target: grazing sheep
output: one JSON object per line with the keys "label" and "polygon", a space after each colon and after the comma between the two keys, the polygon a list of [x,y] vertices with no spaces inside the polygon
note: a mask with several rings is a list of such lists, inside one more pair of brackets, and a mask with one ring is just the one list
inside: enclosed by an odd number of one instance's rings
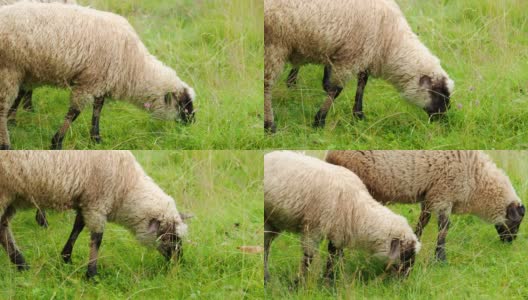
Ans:
{"label": "grazing sheep", "polygon": [[172,198],[163,192],[143,170],[131,153],[124,151],[11,151],[0,153],[0,241],[14,264],[21,270],[29,268],[16,245],[8,223],[17,209],[32,207],[61,210],[73,209],[77,211],[77,217],[70,237],[61,253],[65,262],[70,262],[73,243],[86,224],[91,233],[90,258],[88,265],[87,277],[93,277],[97,272],[97,258],[106,222],[115,222],[127,228],[145,245],[156,246],[159,252],[168,259],[177,258],[181,255],[182,239],[186,232],[187,227]]}
{"label": "grazing sheep", "polygon": [[480,151],[328,151],[326,158],[327,162],[347,168],[359,176],[375,199],[383,203],[421,203],[421,212],[415,233],[420,237],[433,212],[439,216],[438,226],[439,230],[436,251],[436,258],[445,262],[445,241],[449,227],[449,214],[472,214],[494,224],[501,240],[511,242],[515,239],[525,212],[525,208],[515,191],[507,175],[495,165],[487,155]]}
{"label": "grazing sheep", "polygon": [[[333,102],[351,77],[358,75],[358,86],[354,108],[354,115],[363,118],[362,105],[363,92],[369,76],[381,77],[393,84],[411,102],[424,109],[431,116],[444,113],[448,108],[454,83],[442,68],[439,61],[420,41],[411,29],[397,4],[392,0],[336,0],[332,1],[320,0],[266,0],[264,8],[265,18],[265,81],[264,85],[265,105],[265,130],[275,131],[272,107],[271,93],[274,83],[288,61],[292,63],[295,71],[301,65],[310,63],[325,65],[325,87],[327,98],[315,117],[314,126],[324,127],[327,113]],[[291,84],[297,75],[296,71],[288,77]]]}
{"label": "grazing sheep", "polygon": [[266,154],[264,161],[264,179],[265,263],[265,282],[269,281],[268,257],[272,240],[282,231],[301,233],[304,256],[301,266],[301,275],[305,275],[321,239],[326,237],[329,241],[328,247],[329,255],[326,273],[326,278],[332,278],[335,259],[341,256],[343,247],[358,247],[369,251],[381,258],[388,259],[390,264],[395,263],[392,269],[403,275],[408,274],[415,260],[415,254],[420,250],[420,243],[404,217],[397,215],[373,199],[360,179],[345,168],[332,165],[312,157],[288,151],[279,151]]}
{"label": "grazing sheep", "polygon": [[[22,103],[25,110],[32,111],[34,110],[32,100],[32,91],[30,90],[26,91],[20,90],[18,95],[14,103],[11,107],[9,111],[8,116],[9,121],[16,123],[16,113],[19,105]],[[44,3],[51,3],[56,2],[68,4],[76,4],[76,0],[0,0],[0,6],[8,5],[23,1],[27,2]]]}
{"label": "grazing sheep", "polygon": [[60,149],[65,135],[68,129],[87,103],[94,102],[91,136],[94,141],[100,142],[99,127],[99,118],[106,96],[126,100],[148,110],[159,118],[174,119],[181,118],[186,124],[194,119],[193,100],[195,96],[194,90],[179,78],[174,70],[166,66],[150,54],[126,20],[120,16],[74,5],[26,3],[18,3],[0,8],[0,75],[3,79],[0,83],[0,149],[8,149],[10,145],[6,122],[8,109],[16,97],[20,88],[24,89],[46,84],[71,88],[70,107],[63,124],[52,139],[52,149]]}

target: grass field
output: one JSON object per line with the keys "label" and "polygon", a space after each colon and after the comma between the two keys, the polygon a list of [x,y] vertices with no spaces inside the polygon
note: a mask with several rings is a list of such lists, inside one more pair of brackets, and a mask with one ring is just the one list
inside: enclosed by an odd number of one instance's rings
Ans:
{"label": "grass field", "polygon": [[12,223],[14,235],[32,269],[26,272],[17,272],[8,260],[4,250],[0,251],[0,263],[4,266],[0,275],[0,299],[95,299],[256,299],[263,298],[263,257],[261,253],[253,254],[240,252],[236,247],[262,245],[263,231],[262,153],[255,151],[184,151],[143,151],[134,153],[146,171],[166,192],[174,197],[180,211],[194,213],[195,217],[189,223],[189,233],[183,244],[184,258],[179,265],[167,267],[165,260],[156,250],[140,246],[132,235],[123,228],[112,223],[107,226],[101,247],[97,283],[85,281],[85,277],[89,248],[89,234],[85,231],[81,234],[73,253],[73,265],[67,265],[62,262],[60,252],[70,232],[74,219],[74,213],[49,213],[49,229],[40,229],[34,220],[34,211],[22,211],[15,216]]}
{"label": "grass field", "polygon": [[326,128],[322,130],[313,129],[311,125],[314,117],[325,97],[321,84],[323,66],[308,66],[300,69],[298,86],[292,90],[287,89],[285,82],[288,71],[285,70],[273,93],[274,107],[278,132],[265,140],[264,147],[291,149],[448,149],[528,149],[528,34],[528,20],[525,13],[528,9],[528,2],[523,0],[500,1],[490,0],[445,0],[439,1],[397,0],[411,26],[426,46],[441,59],[444,68],[455,82],[455,92],[452,96],[451,109],[444,121],[429,123],[425,112],[405,101],[392,86],[382,80],[370,80],[365,90],[364,107],[366,121],[356,121],[351,117],[357,80],[351,81],[338,98],[327,118]]}
{"label": "grass field", "polygon": [[[196,123],[186,127],[175,123],[153,119],[148,113],[122,101],[111,101],[104,105],[101,120],[102,145],[95,145],[90,141],[89,132],[91,117],[91,107],[86,108],[72,126],[65,139],[64,149],[240,149],[255,148],[254,144],[263,137],[262,123],[263,99],[263,0],[132,0],[127,1],[105,0],[77,0],[84,4],[88,4],[92,7],[117,13],[126,17],[136,30],[151,53],[176,70],[179,76],[196,90]],[[53,135],[62,123],[68,108],[69,91],[49,88],[39,88],[34,94],[36,113],[19,111],[17,127],[9,126],[13,149],[49,149]]]}
{"label": "grass field", "polygon": [[[344,259],[339,266],[338,277],[335,286],[325,285],[321,279],[327,254],[326,243],[321,243],[320,256],[316,257],[305,288],[291,290],[292,281],[296,278],[302,254],[298,235],[283,234],[273,242],[270,257],[270,271],[272,278],[270,285],[265,291],[268,299],[326,299],[334,297],[340,299],[359,299],[367,297],[373,299],[526,299],[528,296],[526,260],[526,250],[528,246],[528,222],[524,221],[520,229],[518,239],[511,244],[504,244],[500,241],[493,225],[485,223],[476,217],[465,215],[451,216],[451,224],[446,245],[448,263],[444,264],[435,262],[434,253],[436,242],[436,217],[432,218],[422,237],[422,250],[418,255],[415,267],[406,280],[399,280],[384,275],[384,265],[372,259],[364,252],[345,250]],[[518,194],[525,203],[528,196],[528,151],[496,151],[489,152],[499,166],[507,172]],[[418,219],[419,205],[390,205],[391,209],[407,217],[413,228]],[[324,152],[308,151],[307,154],[323,158]]]}

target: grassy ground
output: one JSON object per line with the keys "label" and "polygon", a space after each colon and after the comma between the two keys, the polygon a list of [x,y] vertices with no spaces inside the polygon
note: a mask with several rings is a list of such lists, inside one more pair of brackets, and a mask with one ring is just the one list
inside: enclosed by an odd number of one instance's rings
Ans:
{"label": "grassy ground", "polygon": [[[95,8],[114,12],[125,16],[136,30],[151,53],[176,70],[181,78],[195,88],[197,93],[196,106],[198,110],[196,123],[187,127],[170,122],[152,119],[148,113],[122,101],[110,101],[104,106],[101,121],[101,134],[104,142],[100,145],[90,143],[89,130],[91,119],[91,107],[87,108],[74,123],[66,137],[64,149],[248,149],[263,136],[262,124],[263,94],[263,2],[259,0],[133,0],[127,1],[105,0],[78,0]],[[69,91],[41,87],[35,94],[36,113],[19,112],[18,126],[10,128],[13,149],[47,149],[50,145],[51,138],[62,123],[68,107]]]}
{"label": "grassy ground", "polygon": [[13,232],[31,268],[28,272],[17,272],[1,249],[0,264],[4,266],[0,275],[0,299],[51,299],[89,299],[93,298],[114,299],[134,298],[139,299],[251,299],[263,298],[262,266],[263,254],[242,253],[237,247],[244,246],[262,245],[263,238],[262,153],[254,151],[192,151],[178,152],[161,151],[147,152],[133,152],[147,172],[166,192],[174,197],[180,211],[194,213],[195,217],[189,223],[189,235],[183,242],[184,252],[183,261],[177,266],[167,267],[164,259],[157,251],[140,246],[132,235],[119,226],[110,223],[105,232],[100,253],[98,283],[87,282],[84,277],[89,253],[89,234],[82,232],[73,253],[73,265],[63,264],[59,253],[70,232],[74,219],[74,213],[49,213],[50,228],[40,229],[34,220],[34,211],[21,211],[13,218]]}
{"label": "grassy ground", "polygon": [[528,34],[528,24],[525,12],[528,8],[528,2],[521,0],[502,1],[486,0],[449,0],[437,1],[397,0],[413,29],[428,48],[441,59],[444,68],[456,83],[451,109],[446,119],[441,122],[429,123],[426,113],[420,109],[407,103],[392,86],[381,80],[370,80],[366,88],[364,104],[365,121],[355,121],[352,117],[356,80],[351,81],[337,100],[327,118],[326,128],[322,130],[311,129],[313,119],[325,96],[321,86],[322,66],[308,66],[300,70],[298,86],[292,90],[287,89],[285,83],[287,71],[282,76],[273,93],[275,115],[278,122],[278,133],[266,139],[264,145],[269,148],[322,149],[338,148],[373,149],[528,149]]}
{"label": "grassy ground", "polygon": [[[465,215],[451,217],[451,228],[447,237],[448,264],[434,262],[434,251],[436,243],[436,217],[433,217],[422,238],[422,249],[417,258],[416,264],[408,279],[402,281],[383,275],[384,265],[371,259],[367,254],[356,251],[346,250],[344,259],[339,267],[338,278],[335,287],[326,286],[320,278],[324,269],[323,265],[327,255],[326,243],[321,244],[321,256],[316,257],[314,266],[311,271],[306,288],[291,291],[290,287],[297,274],[302,255],[298,236],[290,234],[281,235],[273,242],[270,263],[271,283],[265,292],[268,299],[322,299],[334,297],[341,299],[369,298],[378,299],[524,299],[528,296],[528,289],[525,284],[527,276],[525,252],[528,247],[528,222],[523,222],[518,239],[511,244],[504,244],[500,241],[493,225],[485,223],[476,217]],[[528,197],[528,152],[490,152],[498,166],[507,172],[518,194],[525,202]],[[413,227],[418,219],[419,205],[390,205],[391,209],[407,217]],[[309,155],[324,157],[324,153],[312,151]]]}

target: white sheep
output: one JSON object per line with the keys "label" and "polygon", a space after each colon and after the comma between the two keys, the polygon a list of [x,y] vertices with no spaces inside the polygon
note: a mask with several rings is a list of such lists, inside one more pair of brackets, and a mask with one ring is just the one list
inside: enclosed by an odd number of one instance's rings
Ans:
{"label": "white sheep", "polygon": [[177,258],[181,255],[182,237],[186,234],[187,226],[177,209],[174,200],[160,189],[146,174],[130,152],[121,151],[10,151],[0,154],[0,241],[14,264],[21,270],[29,268],[16,245],[10,230],[9,222],[17,209],[31,207],[61,210],[75,209],[78,213],[72,233],[61,254],[65,262],[70,262],[73,244],[85,225],[91,231],[90,259],[88,265],[87,277],[96,276],[98,250],[101,243],[106,222],[114,222],[128,228],[144,245],[155,246],[166,259]]}
{"label": "white sheep", "polygon": [[[295,68],[308,63],[325,65],[325,87],[327,98],[315,117],[314,126],[324,126],[327,112],[344,86],[354,75],[358,75],[358,86],[354,108],[354,115],[363,118],[362,105],[363,92],[369,76],[380,77],[388,81],[401,91],[406,99],[424,109],[430,116],[444,113],[448,109],[450,97],[455,84],[442,68],[439,60],[424,46],[413,32],[394,0],[336,0],[332,1],[320,0],[266,0],[264,5],[265,59],[265,81],[264,85],[265,105],[265,130],[275,131],[275,127],[272,108],[271,94],[274,83],[288,60]],[[289,82],[297,75],[290,74]]]}
{"label": "white sheep", "polygon": [[301,233],[304,256],[301,266],[301,276],[305,274],[322,238],[327,238],[329,242],[328,246],[329,256],[326,273],[326,278],[333,278],[334,259],[341,256],[343,247],[358,247],[372,252],[375,256],[389,260],[389,264],[395,263],[395,270],[404,275],[408,274],[414,262],[415,254],[420,250],[420,243],[405,218],[394,213],[374,200],[358,177],[345,168],[332,165],[318,159],[289,151],[278,151],[264,155],[264,192],[265,254],[264,258],[265,270],[265,282],[269,281],[268,257],[272,240],[282,231]]}
{"label": "white sheep", "polygon": [[[34,110],[32,102],[32,90],[23,91],[25,90],[20,90],[18,95],[14,103],[11,107],[9,111],[8,116],[9,121],[16,123],[16,113],[19,105],[22,103],[25,110],[32,111]],[[27,2],[46,3],[51,3],[56,2],[68,4],[76,4],[76,0],[0,0],[0,6],[8,5],[23,1]]]}
{"label": "white sheep", "polygon": [[436,258],[445,262],[445,241],[449,227],[449,214],[472,214],[494,224],[501,240],[510,242],[515,239],[526,210],[507,176],[485,153],[479,151],[328,151],[326,158],[327,162],[347,168],[359,176],[376,200],[383,203],[421,203],[421,212],[415,233],[420,237],[433,212],[439,216],[438,226],[439,230],[436,251]]}
{"label": "white sheep", "polygon": [[0,75],[3,79],[0,83],[0,149],[6,149],[10,147],[6,115],[20,88],[48,85],[71,88],[70,107],[63,124],[52,139],[52,149],[61,149],[65,133],[87,103],[94,102],[91,136],[94,141],[100,142],[99,127],[100,113],[106,96],[126,100],[152,112],[155,116],[166,119],[175,119],[180,118],[187,123],[194,119],[193,101],[195,97],[194,90],[179,78],[174,70],[166,66],[149,53],[126,19],[114,14],[74,5],[27,3],[18,3],[0,8]]}

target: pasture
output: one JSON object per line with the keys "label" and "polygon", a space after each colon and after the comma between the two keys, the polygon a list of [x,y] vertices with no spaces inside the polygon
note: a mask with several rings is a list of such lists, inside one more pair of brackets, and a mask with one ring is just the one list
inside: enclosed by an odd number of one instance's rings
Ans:
{"label": "pasture", "polygon": [[528,34],[528,25],[525,12],[528,8],[528,2],[521,0],[503,1],[483,0],[449,0],[437,1],[397,0],[412,29],[426,46],[440,59],[445,70],[455,82],[455,91],[451,99],[451,108],[446,117],[439,122],[429,122],[426,112],[404,100],[392,86],[380,79],[369,78],[364,95],[364,112],[367,120],[355,120],[352,114],[357,80],[351,80],[335,102],[328,115],[325,129],[312,129],[314,117],[326,95],[322,88],[323,66],[311,65],[301,68],[297,87],[288,90],[285,83],[289,68],[287,66],[272,92],[278,133],[266,138],[263,145],[267,148],[302,149],[528,149]]}
{"label": "pasture", "polygon": [[34,210],[19,211],[12,221],[12,231],[31,268],[25,272],[19,272],[10,263],[4,250],[0,251],[0,262],[3,266],[0,276],[0,298],[5,299],[248,299],[263,298],[263,257],[261,253],[250,253],[239,251],[239,246],[262,246],[263,237],[262,152],[251,151],[140,151],[133,152],[144,169],[163,190],[174,198],[180,212],[191,212],[196,216],[187,222],[189,226],[188,236],[183,241],[183,257],[179,264],[168,265],[163,257],[154,249],[149,249],[138,244],[134,236],[120,226],[110,223],[106,226],[99,258],[99,273],[94,282],[86,281],[85,276],[89,250],[89,235],[86,230],[82,232],[74,248],[71,264],[63,264],[60,252],[70,233],[75,217],[73,212],[48,212],[49,229],[39,228],[34,219]]}
{"label": "pasture", "polygon": [[[296,278],[302,256],[299,236],[291,234],[284,234],[275,239],[271,247],[270,258],[271,281],[266,290],[266,298],[271,299],[360,299],[364,298],[375,299],[523,299],[528,296],[528,289],[525,284],[528,273],[526,266],[526,250],[528,246],[528,225],[525,219],[521,226],[518,237],[512,244],[505,244],[501,242],[493,225],[469,215],[452,215],[450,228],[446,243],[447,263],[435,262],[434,255],[437,233],[436,216],[433,216],[422,237],[422,247],[413,270],[407,279],[401,280],[387,276],[384,272],[385,265],[368,256],[364,251],[345,250],[344,258],[338,266],[337,279],[334,286],[325,284],[321,277],[323,273],[327,255],[326,241],[321,244],[319,254],[315,257],[305,288],[291,289]],[[504,169],[509,176],[518,194],[525,204],[528,197],[528,151],[489,151],[498,166]],[[389,205],[391,209],[407,218],[413,229],[416,224],[420,210],[419,205]],[[325,153],[321,151],[306,151],[308,155],[323,158]]]}

